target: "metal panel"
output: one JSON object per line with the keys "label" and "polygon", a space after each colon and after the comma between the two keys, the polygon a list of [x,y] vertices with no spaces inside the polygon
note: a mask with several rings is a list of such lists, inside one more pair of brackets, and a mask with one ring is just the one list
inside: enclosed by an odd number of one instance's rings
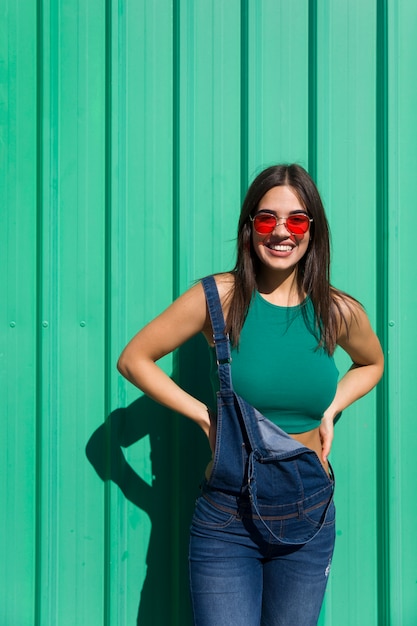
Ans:
{"label": "metal panel", "polygon": [[417,427],[414,415],[417,404],[417,390],[412,374],[415,355],[416,335],[415,313],[417,304],[416,281],[413,269],[412,254],[414,247],[413,229],[407,225],[407,218],[412,216],[415,196],[414,174],[417,163],[417,153],[414,139],[416,132],[415,112],[417,104],[417,90],[414,78],[417,28],[417,5],[411,0],[399,3],[388,3],[387,14],[387,69],[388,83],[387,118],[388,166],[387,204],[388,214],[387,245],[388,254],[387,345],[390,366],[387,377],[389,426],[388,439],[389,551],[389,573],[390,623],[411,626],[417,621],[416,588],[417,568],[414,556],[417,552],[417,542],[413,519],[416,509],[415,488],[417,473],[415,461],[414,446],[417,436]]}
{"label": "metal panel", "polygon": [[36,552],[36,469],[37,342],[36,263],[36,199],[37,150],[36,97],[36,13],[34,7],[23,8],[15,3],[6,1],[2,4],[0,24],[0,273],[1,299],[0,378],[0,429],[1,447],[0,496],[2,504],[0,518],[1,554],[0,576],[2,589],[0,603],[0,624],[31,623],[35,598],[36,578],[35,556]]}
{"label": "metal panel", "polygon": [[[0,350],[2,466],[0,488],[5,513],[0,519],[1,572],[0,623],[120,626],[138,624],[191,624],[187,585],[187,539],[189,520],[209,447],[193,424],[157,406],[117,375],[115,364],[121,348],[134,333],[200,276],[229,268],[234,264],[235,234],[241,196],[254,173],[276,161],[297,161],[308,167],[317,180],[328,211],[333,237],[333,282],[363,302],[385,345],[388,371],[378,390],[346,411],[338,426],[332,457],[337,476],[338,538],[330,583],[320,621],[321,626],[415,624],[416,541],[413,530],[415,470],[413,459],[415,393],[410,372],[416,337],[413,309],[417,305],[411,259],[414,232],[405,218],[412,211],[417,97],[414,74],[417,9],[413,0],[327,0],[317,3],[312,0],[115,0],[83,2],[79,0],[4,1],[0,13],[0,243],[2,292]],[[207,349],[198,337],[161,362],[163,368],[191,392],[206,400]],[[346,357],[337,354],[340,371],[349,366]]]}
{"label": "metal panel", "polygon": [[104,415],[104,273],[105,243],[104,198],[104,112],[105,78],[102,55],[104,48],[104,15],[101,3],[45,2],[39,9],[39,125],[39,189],[38,221],[39,235],[38,262],[39,266],[38,301],[41,329],[38,350],[38,415],[39,425],[38,448],[38,543],[37,550],[38,586],[36,624],[60,623],[64,625],[88,619],[98,624],[103,619],[103,603],[93,599],[102,595],[102,580],[95,573],[103,570],[102,534],[103,518],[95,513],[103,507],[103,494],[85,461],[85,442],[98,421]]}
{"label": "metal panel", "polygon": [[259,3],[252,1],[247,2],[245,54],[247,58],[247,76],[243,76],[245,91],[242,97],[247,98],[247,155],[247,178],[252,181],[255,174],[268,165],[281,162],[299,162],[307,165],[309,131],[308,127],[309,115],[309,10],[308,0],[296,0],[290,3],[265,0]]}
{"label": "metal panel", "polygon": [[[316,23],[317,51],[317,113],[316,178],[327,208],[332,232],[332,250],[333,254],[332,279],[335,285],[361,300],[375,325],[376,289],[376,182],[375,173],[376,11],[375,3],[346,2],[318,3]],[[357,623],[378,624],[376,519],[376,451],[374,442],[376,430],[376,401],[374,392],[344,413],[336,429],[336,438],[332,456],[337,478],[336,504],[338,513],[337,538],[332,574],[324,612],[327,623],[353,624]],[[336,353],[340,373],[347,370],[349,363],[344,354]],[[359,511],[366,511],[366,522],[358,523]]]}
{"label": "metal panel", "polygon": [[[107,184],[106,210],[107,218],[107,352],[107,424],[111,435],[110,448],[111,475],[120,488],[110,484],[106,492],[106,544],[107,556],[105,586],[106,624],[134,624],[141,603],[141,623],[152,619],[149,584],[154,586],[159,572],[161,588],[166,595],[166,602],[155,602],[155,621],[163,623],[175,592],[168,586],[176,563],[171,547],[177,545],[169,529],[163,536],[155,516],[162,521],[163,494],[170,509],[172,494],[166,490],[167,473],[172,466],[172,453],[168,443],[173,429],[166,412],[139,396],[138,392],[115,374],[116,360],[124,344],[144,324],[172,301],[173,296],[172,131],[172,8],[169,2],[107,2],[107,104],[106,108],[107,140],[106,168]],[[172,357],[164,361],[165,371],[172,371]],[[140,596],[146,574],[149,583]]]}

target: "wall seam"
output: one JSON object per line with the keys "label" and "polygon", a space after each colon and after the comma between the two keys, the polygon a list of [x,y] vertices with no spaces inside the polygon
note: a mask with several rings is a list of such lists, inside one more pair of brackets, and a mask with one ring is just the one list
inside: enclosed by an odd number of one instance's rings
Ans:
{"label": "wall seam", "polygon": [[[376,113],[376,209],[378,213],[376,217],[377,233],[376,257],[377,277],[377,332],[386,356],[388,347],[388,255],[388,223],[389,219],[388,204],[388,145],[389,141],[388,134],[388,17],[387,0],[377,0],[376,83],[377,108]],[[388,366],[386,362],[385,375],[377,389],[376,453],[377,473],[377,555],[378,570],[377,577],[378,601],[378,623],[382,626],[390,626],[390,535],[389,512],[389,465],[386,460],[389,459]]]}
{"label": "wall seam", "polygon": [[240,128],[241,146],[240,163],[241,191],[241,201],[245,197],[249,182],[248,178],[249,158],[249,108],[248,104],[249,92],[249,29],[248,0],[241,0],[241,29],[240,36],[241,70],[240,93],[241,106],[240,109]]}
{"label": "wall seam", "polygon": [[[181,134],[180,123],[181,102],[180,97],[180,75],[181,71],[180,60],[181,55],[180,50],[181,41],[180,20],[181,0],[172,0],[172,148],[172,200],[173,204],[172,213],[172,232],[173,236],[172,243],[172,267],[173,275],[172,280],[173,300],[180,296],[181,286],[181,274],[180,259],[181,243],[180,214],[181,210],[180,203],[180,138]],[[172,626],[177,626],[179,617],[179,590],[176,572],[178,565],[179,554],[178,547],[179,525],[179,512],[173,516],[171,532],[173,539],[173,549],[171,556],[172,579],[176,582],[171,591],[170,603],[172,607],[171,616]],[[175,511],[175,503],[180,500],[179,488],[180,480],[179,474],[180,460],[179,452],[180,448],[179,438],[180,438],[178,419],[172,421],[173,488],[171,495],[172,499],[170,505]],[[180,384],[179,352],[175,350],[172,363],[174,372],[178,372],[176,382]],[[178,414],[172,414],[177,418]]]}
{"label": "wall seam", "polygon": [[36,348],[36,428],[35,436],[36,454],[35,519],[35,573],[34,604],[34,626],[41,626],[41,594],[42,564],[41,553],[42,535],[41,531],[42,525],[42,442],[42,382],[41,378],[43,357],[42,348],[41,322],[42,316],[42,299],[41,295],[43,291],[42,268],[42,246],[43,218],[42,212],[43,202],[43,88],[44,81],[43,70],[43,7],[42,0],[37,0],[36,47],[37,51],[36,68],[36,83],[37,87],[36,100],[36,116],[37,120],[36,139],[36,175],[37,179],[36,218]]}
{"label": "wall seam", "polygon": [[[105,416],[110,415],[111,407],[111,383],[112,375],[111,342],[112,332],[111,270],[112,260],[111,248],[112,218],[112,44],[113,40],[112,21],[112,0],[106,0],[105,11],[104,37],[105,41],[105,113],[104,117],[105,149],[104,161],[105,177],[105,232],[104,236],[105,258],[104,263],[105,267],[104,288],[105,299],[104,324],[105,333],[104,342],[104,356]],[[110,551],[111,539],[111,481],[104,481],[104,543],[103,550],[104,554],[103,567],[103,626],[110,626],[111,620],[111,573],[110,569],[111,557]],[[108,476],[112,475],[110,466],[111,459],[110,420],[105,419],[106,434],[105,441],[105,464]]]}
{"label": "wall seam", "polygon": [[317,4],[316,0],[309,0],[308,9],[308,170],[314,181],[317,180]]}
{"label": "wall seam", "polygon": [[172,192],[173,206],[172,210],[173,230],[172,250],[173,258],[173,299],[179,296],[180,288],[179,246],[180,229],[179,225],[180,217],[180,191],[179,187],[180,167],[180,72],[179,64],[180,52],[180,31],[179,0],[172,0],[173,21],[172,44],[172,96],[173,116],[172,157],[173,161],[172,172]]}

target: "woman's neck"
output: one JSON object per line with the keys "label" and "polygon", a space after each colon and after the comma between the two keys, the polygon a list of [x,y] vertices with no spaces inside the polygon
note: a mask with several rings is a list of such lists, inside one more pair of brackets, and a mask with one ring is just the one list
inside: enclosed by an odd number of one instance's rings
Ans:
{"label": "woman's neck", "polygon": [[257,284],[257,288],[260,294],[268,301],[273,304],[280,306],[294,306],[299,304],[305,299],[305,294],[300,294],[298,288],[296,271],[293,269],[290,273],[272,272],[262,271],[256,276]]}

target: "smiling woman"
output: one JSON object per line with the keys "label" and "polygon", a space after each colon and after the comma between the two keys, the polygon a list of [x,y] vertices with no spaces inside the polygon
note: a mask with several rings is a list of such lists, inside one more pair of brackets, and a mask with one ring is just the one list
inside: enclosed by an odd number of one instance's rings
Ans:
{"label": "smiling woman", "polygon": [[[309,227],[311,219],[306,212],[306,207],[302,206],[298,197],[290,187],[284,186],[278,186],[271,189],[264,195],[259,205],[259,209],[253,218],[253,243],[255,251],[261,262],[265,265],[265,269],[270,266],[274,269],[280,269],[292,275],[294,267],[307,251],[310,239]],[[265,220],[268,220],[268,229],[265,234],[266,227]],[[279,264],[277,260],[284,261]],[[271,221],[275,219],[275,224]]]}
{"label": "smiling woman", "polygon": [[[333,474],[327,459],[332,444],[335,418],[348,406],[375,386],[383,372],[383,357],[380,345],[359,302],[329,285],[329,230],[323,206],[315,184],[305,170],[298,165],[277,165],[262,172],[252,183],[243,202],[238,229],[238,253],[234,270],[207,278],[190,289],[132,339],[121,355],[118,366],[123,375],[157,401],[195,421],[207,435],[213,453],[192,522],[190,545],[190,578],[195,624],[199,626],[279,624],[316,625],[331,564],[335,534],[335,514],[333,502]],[[212,382],[217,391],[217,407],[209,407],[183,390],[158,367],[155,362],[201,331],[212,348]],[[352,359],[352,367],[340,380],[332,355],[339,344]]]}

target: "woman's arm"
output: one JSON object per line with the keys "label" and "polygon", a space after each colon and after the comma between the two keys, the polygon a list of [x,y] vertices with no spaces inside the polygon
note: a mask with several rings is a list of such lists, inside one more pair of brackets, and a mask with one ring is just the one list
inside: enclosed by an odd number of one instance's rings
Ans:
{"label": "woman's arm", "polygon": [[349,331],[343,328],[337,343],[348,353],[353,362],[352,366],[339,382],[337,388],[335,396],[331,404],[324,413],[321,421],[320,432],[322,443],[322,451],[323,459],[326,460],[331,448],[334,430],[334,419],[342,411],[358,399],[368,393],[378,382],[382,376],[384,367],[384,356],[378,338],[372,329],[367,315],[359,304],[344,303],[344,312],[348,321]]}
{"label": "woman's arm", "polygon": [[196,422],[203,430],[209,436],[210,418],[206,405],[183,390],[166,374],[156,365],[156,361],[176,349],[193,336],[210,327],[203,288],[200,283],[194,286],[180,297],[161,314],[143,328],[126,346],[119,358],[117,366],[120,373],[132,383],[153,399],[174,411],[181,413]]}

